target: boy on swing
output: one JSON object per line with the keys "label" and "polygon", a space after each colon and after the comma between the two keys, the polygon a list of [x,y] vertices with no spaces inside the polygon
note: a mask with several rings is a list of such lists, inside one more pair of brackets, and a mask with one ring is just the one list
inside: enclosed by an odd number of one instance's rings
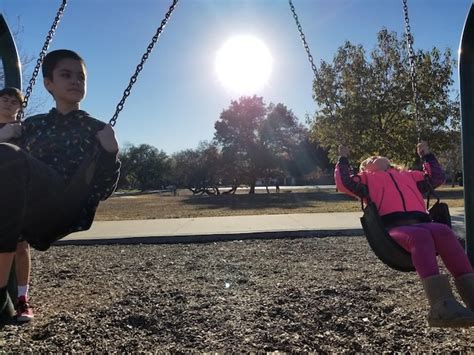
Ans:
{"label": "boy on swing", "polygon": [[[117,158],[118,152],[118,144],[112,127],[90,116],[79,108],[86,91],[86,69],[83,59],[75,52],[68,50],[55,50],[45,56],[42,67],[45,88],[54,98],[56,105],[49,113],[33,116],[21,123],[21,135],[18,144],[0,143],[0,203],[2,207],[0,211],[0,313],[11,304],[7,290],[8,278],[20,234],[36,249],[45,250],[56,240],[70,233],[90,228],[99,202],[109,197],[115,189],[119,174],[120,164]],[[96,167],[86,196],[80,196],[81,205],[75,214],[65,222],[63,217],[57,218],[69,206],[66,193],[82,163],[94,152],[98,154]],[[15,137],[15,132],[11,129],[10,137],[3,135],[3,143]],[[40,233],[44,227],[49,233]]]}
{"label": "boy on swing", "polygon": [[[20,237],[16,248],[15,263],[15,270],[17,285],[16,316],[17,320],[21,322],[26,322],[33,319],[33,311],[30,305],[28,294],[30,275],[31,261],[29,244]],[[21,129],[20,125],[17,121],[17,116],[21,108],[23,101],[23,96],[20,90],[12,87],[8,87],[0,90],[0,142],[4,141],[4,137],[14,137],[8,141],[13,144],[21,133]]]}

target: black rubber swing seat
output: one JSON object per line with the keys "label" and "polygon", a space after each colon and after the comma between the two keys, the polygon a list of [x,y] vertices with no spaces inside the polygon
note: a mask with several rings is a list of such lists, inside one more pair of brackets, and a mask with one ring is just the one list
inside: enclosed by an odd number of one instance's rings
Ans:
{"label": "black rubber swing seat", "polygon": [[363,209],[363,215],[360,219],[366,238],[370,247],[376,256],[386,265],[395,270],[405,272],[415,271],[410,254],[397,243],[388,233],[378,213],[376,205],[370,201]]}
{"label": "black rubber swing seat", "polygon": [[[56,203],[53,211],[47,210],[40,211],[30,220],[28,229],[24,233],[29,236],[29,242],[32,247],[38,250],[43,251],[47,250],[54,242],[62,238],[71,232],[69,228],[78,220],[80,214],[92,192],[92,182],[97,166],[99,154],[99,144],[97,143],[91,153],[86,156],[78,168],[65,190],[56,196]],[[43,222],[48,220],[48,224]]]}

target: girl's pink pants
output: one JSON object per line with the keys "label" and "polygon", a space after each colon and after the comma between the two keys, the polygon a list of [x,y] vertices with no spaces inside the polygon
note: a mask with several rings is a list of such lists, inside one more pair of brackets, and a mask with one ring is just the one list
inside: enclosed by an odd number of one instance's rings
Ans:
{"label": "girl's pink pants", "polygon": [[436,254],[440,256],[449,272],[455,277],[474,271],[467,257],[454,232],[446,225],[438,223],[422,223],[413,225],[394,227],[389,230],[389,234],[407,251],[411,254],[414,266],[419,276],[423,279],[427,277],[439,274],[439,271]]}

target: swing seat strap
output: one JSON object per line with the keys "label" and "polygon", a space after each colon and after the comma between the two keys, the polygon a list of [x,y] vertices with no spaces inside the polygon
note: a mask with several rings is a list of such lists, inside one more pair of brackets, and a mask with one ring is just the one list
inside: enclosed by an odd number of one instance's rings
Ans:
{"label": "swing seat strap", "polygon": [[[427,200],[426,207],[429,213],[430,217],[433,222],[445,224],[452,228],[451,218],[448,205],[445,203],[440,201],[439,195],[435,191],[429,180],[429,176],[425,175],[425,185],[427,186],[428,190]],[[430,203],[430,197],[431,195],[435,197],[436,201],[431,208],[429,207]]]}

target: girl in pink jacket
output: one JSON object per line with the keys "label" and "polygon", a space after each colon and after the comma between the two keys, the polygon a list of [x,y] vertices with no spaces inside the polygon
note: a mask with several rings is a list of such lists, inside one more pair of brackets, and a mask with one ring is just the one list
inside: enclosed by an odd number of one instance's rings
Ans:
{"label": "girl in pink jacket", "polygon": [[[444,182],[445,174],[434,155],[430,152],[426,142],[422,142],[417,145],[417,152],[424,162],[424,171],[404,170],[393,167],[387,157],[373,156],[363,161],[358,174],[352,174],[347,157],[350,151],[344,145],[339,148],[340,157],[335,170],[335,179],[338,190],[360,198],[365,202],[369,199],[374,202],[383,222],[392,238],[407,251],[411,254],[413,264],[423,284],[430,306],[427,319],[430,326],[445,327],[466,327],[474,325],[474,271],[454,232],[446,225],[432,222],[424,204],[423,193],[428,191],[428,183],[436,188]],[[446,267],[454,277],[456,286],[467,308],[457,302],[452,293],[448,278],[440,274],[437,262],[437,254],[441,257]]]}

